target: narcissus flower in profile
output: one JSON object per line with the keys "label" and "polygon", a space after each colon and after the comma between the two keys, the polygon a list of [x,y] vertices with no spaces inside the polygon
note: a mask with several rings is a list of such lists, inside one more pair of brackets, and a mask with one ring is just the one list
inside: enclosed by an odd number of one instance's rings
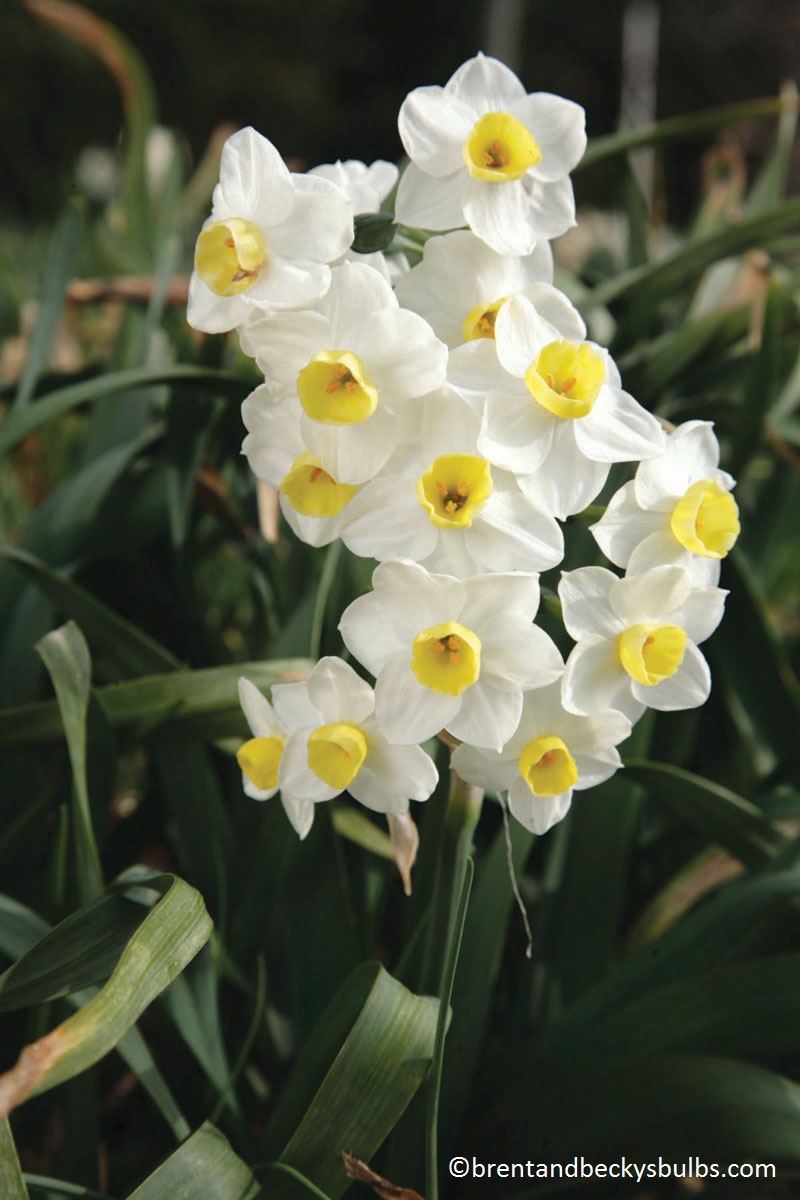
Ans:
{"label": "narcissus flower in profile", "polygon": [[[561,519],[584,509],[600,492],[612,463],[652,458],[663,450],[666,435],[659,422],[622,389],[619,373],[608,352],[592,342],[565,340],[525,297],[513,297],[500,309],[495,326],[495,342],[499,363],[495,386],[487,395],[478,447],[491,462],[517,474],[522,489]],[[459,363],[460,373],[453,376],[458,386],[469,383],[469,365]],[[488,381],[480,363],[476,369],[476,382],[485,387]]]}
{"label": "narcissus flower in profile", "polygon": [[719,447],[711,422],[689,421],[675,429],[669,436],[662,454],[639,465],[634,480],[624,485],[611,499],[602,519],[590,528],[603,553],[618,566],[627,568],[628,574],[638,574],[658,565],[671,564],[688,569],[698,585],[715,586],[719,579],[721,561],[734,545],[740,530],[737,504],[730,493],[736,481],[719,467]]}
{"label": "narcissus flower in profile", "polygon": [[414,426],[420,398],[444,383],[448,351],[421,316],[400,308],[389,284],[375,271],[363,264],[345,263],[333,269],[330,289],[314,311],[278,314],[250,321],[241,333],[243,350],[257,361],[276,397],[285,401],[287,420],[297,422],[306,450],[340,483],[359,484],[375,475]]}
{"label": "narcissus flower in profile", "polygon": [[363,486],[351,503],[342,539],[353,553],[383,561],[392,558],[407,558],[458,578],[486,572],[539,571],[555,565],[563,559],[563,533],[553,516],[520,490],[513,475],[493,467],[477,448],[480,418],[456,389],[446,386],[425,398],[418,444],[400,448],[383,473]]}
{"label": "narcissus flower in profile", "polygon": [[253,311],[269,311],[307,307],[322,297],[330,285],[330,264],[341,257],[353,242],[353,208],[347,196],[327,179],[290,173],[274,145],[250,127],[229,137],[222,151],[219,182],[214,190],[212,213],[197,239],[186,319],[194,328],[210,333],[223,332],[241,326]]}
{"label": "narcissus flower in profile", "polygon": [[294,800],[311,804],[328,801],[346,790],[357,800],[375,812],[407,812],[410,800],[425,801],[435,788],[439,776],[434,763],[419,745],[392,745],[379,730],[375,717],[373,689],[339,658],[325,657],[314,667],[305,683],[275,686],[272,693],[276,708],[282,699],[291,704],[296,718],[279,765],[279,787]]}
{"label": "narcissus flower in profile", "polygon": [[[279,789],[278,778],[280,764],[288,733],[287,729],[268,700],[250,680],[240,677],[238,684],[239,700],[253,736],[241,746],[237,754],[237,760],[241,769],[244,791],[251,798],[262,801],[272,798]],[[282,792],[281,797],[284,809],[292,825],[301,838],[306,836],[312,825],[314,812],[312,802],[294,799],[286,792]]]}
{"label": "narcissus flower in profile", "polygon": [[403,560],[384,563],[374,571],[372,592],[355,600],[344,612],[339,626],[346,645],[376,678],[375,713],[380,729],[394,744],[424,741],[446,728],[454,737],[475,745],[500,749],[519,724],[523,690],[539,687],[561,676],[564,662],[552,640],[533,623],[539,604],[538,575],[527,573],[485,575],[459,580],[445,575],[432,575],[414,562]]}
{"label": "narcissus flower in profile", "polygon": [[516,819],[537,835],[543,834],[564,817],[570,806],[573,791],[593,787],[611,777],[622,764],[616,746],[630,734],[631,723],[616,710],[582,717],[568,712],[562,706],[560,681],[525,693],[519,726],[500,752],[463,745],[457,748],[452,759],[453,767],[464,780],[490,791],[508,791],[509,809]]}
{"label": "narcissus flower in profile", "polygon": [[400,136],[411,161],[400,181],[395,208],[397,219],[405,224],[439,232],[467,224],[475,234],[500,254],[527,255],[539,240],[557,237],[574,224],[574,198],[569,174],[583,156],[586,143],[584,110],[578,104],[548,93],[527,94],[517,76],[500,61],[480,54],[462,65],[444,87],[431,86],[414,89],[402,104],[398,120]]}
{"label": "narcissus flower in profile", "polygon": [[582,715],[614,708],[635,722],[648,706],[666,712],[700,706],[709,696],[711,681],[708,665],[697,646],[712,634],[722,618],[727,592],[717,588],[696,587],[690,574],[680,567],[658,566],[642,574],[620,578],[604,568],[591,566],[562,574],[559,590],[566,629],[577,644],[568,658],[562,685],[562,700],[568,710]]}

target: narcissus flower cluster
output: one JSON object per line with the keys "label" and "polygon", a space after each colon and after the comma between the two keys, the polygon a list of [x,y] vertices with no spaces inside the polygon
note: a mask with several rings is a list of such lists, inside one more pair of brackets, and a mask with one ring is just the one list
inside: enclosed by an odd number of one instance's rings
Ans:
{"label": "narcissus flower cluster", "polygon": [[[711,424],[693,420],[671,431],[627,392],[609,351],[591,340],[573,302],[554,286],[551,241],[575,223],[571,173],[586,148],[583,109],[566,99],[526,89],[504,64],[480,54],[459,68],[446,85],[415,88],[400,108],[399,131],[410,162],[402,175],[386,162],[325,164],[303,175],[291,174],[273,145],[250,128],[234,135],[224,148],[211,217],[198,237],[188,314],[191,325],[208,332],[233,330],[265,378],[244,403],[244,453],[258,478],[277,492],[286,522],[298,538],[316,547],[341,539],[351,553],[378,560],[371,591],[349,604],[338,625],[348,653],[374,680],[374,688],[340,658],[323,658],[304,682],[274,686],[271,701],[244,679],[239,694],[252,735],[238,754],[246,794],[263,801],[279,791],[288,817],[301,838],[310,830],[316,805],[345,792],[374,811],[400,815],[433,793],[438,771],[422,744],[442,733],[455,749],[451,765],[467,782],[507,794],[511,814],[539,835],[565,816],[573,793],[607,780],[621,765],[618,747],[647,707],[669,710],[700,706],[710,693],[710,671],[699,648],[722,618],[726,593],[718,588],[720,563],[739,535],[738,511]],[[606,558],[625,575],[591,563],[563,573],[558,589],[566,634],[575,644],[566,657],[538,624],[540,575],[564,561],[566,521],[597,501],[615,464],[628,464],[629,481],[613,494],[591,532]],[[405,227],[383,251],[358,252],[358,218],[388,210],[395,187],[394,219]]]}

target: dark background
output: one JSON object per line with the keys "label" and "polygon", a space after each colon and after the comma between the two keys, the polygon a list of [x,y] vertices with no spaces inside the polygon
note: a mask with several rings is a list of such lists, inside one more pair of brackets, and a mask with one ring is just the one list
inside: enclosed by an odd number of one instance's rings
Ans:
{"label": "dark background", "polygon": [[[224,121],[255,126],[301,167],[346,157],[397,159],[401,153],[395,114],[407,91],[422,83],[444,83],[455,68],[479,49],[491,50],[490,9],[506,0],[405,0],[402,5],[361,0],[89,0],[85,6],[117,26],[140,52],[154,80],[161,122],[184,133],[189,160],[198,160],[214,127]],[[87,144],[115,146],[120,126],[120,100],[110,75],[89,53],[31,19],[19,0],[0,0],[0,214],[17,219],[47,219],[57,211],[71,187],[71,173],[78,151]],[[791,0],[661,0],[657,116],[667,117],[726,102],[775,93],[783,79],[794,77],[800,57],[800,4]],[[611,132],[618,122],[622,0],[522,0],[515,67],[530,91],[550,89],[585,105],[590,136]],[[699,147],[687,146],[677,164],[688,168],[687,189],[695,193]],[[761,134],[756,131],[744,148],[757,156]]]}

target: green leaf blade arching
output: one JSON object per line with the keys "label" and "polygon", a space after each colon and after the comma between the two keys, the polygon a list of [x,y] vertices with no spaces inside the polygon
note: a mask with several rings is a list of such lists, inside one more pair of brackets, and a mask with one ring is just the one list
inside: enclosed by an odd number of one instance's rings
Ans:
{"label": "green leaf blade arching", "polygon": [[29,1200],[29,1195],[23,1178],[10,1127],[7,1120],[2,1120],[0,1124],[0,1194],[4,1200]]}
{"label": "green leaf blade arching", "polygon": [[[438,1007],[436,999],[413,995],[376,964],[363,964],[348,979],[304,1047],[269,1132],[269,1145],[276,1149],[279,1162],[290,1165],[334,1200],[344,1192],[349,1182],[340,1158],[343,1149],[368,1162],[396,1124],[424,1077],[434,1052]],[[288,1176],[271,1171],[261,1195],[267,1200],[302,1200],[308,1194]]]}
{"label": "green leaf blade arching", "polygon": [[127,1200],[254,1200],[260,1190],[248,1166],[236,1155],[226,1138],[213,1126],[206,1123],[189,1138],[154,1172],[128,1196]]}

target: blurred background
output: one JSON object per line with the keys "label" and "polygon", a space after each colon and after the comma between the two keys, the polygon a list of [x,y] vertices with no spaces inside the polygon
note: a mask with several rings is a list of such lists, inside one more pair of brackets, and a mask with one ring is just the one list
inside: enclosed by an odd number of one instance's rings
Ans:
{"label": "blurred background", "polygon": [[[208,0],[87,0],[85,8],[112,22],[137,49],[153,79],[160,123],[180,132],[192,161],[200,160],[217,125],[254,125],[301,167],[342,158],[399,158],[396,112],[408,90],[423,83],[444,83],[460,63],[480,49],[508,61],[531,90],[555,91],[585,106],[590,137],[614,131],[622,115],[635,121],[652,113],[662,118],[775,92],[783,80],[794,76],[800,56],[800,7],[795,0],[668,0],[463,0],[456,8],[447,0],[407,0],[401,7],[362,0],[307,0],[299,5],[280,0]],[[101,170],[101,159],[87,157],[86,146],[115,150],[121,123],[119,93],[109,72],[86,50],[33,20],[23,5],[5,0],[0,45],[1,212],[7,219],[44,221],[53,216],[76,183],[76,171]],[[676,149],[666,183],[671,214],[680,221],[695,190],[701,145],[689,142]],[[757,125],[743,132],[745,154],[758,158],[768,137]],[[594,180],[584,175],[580,187],[590,189]]]}

